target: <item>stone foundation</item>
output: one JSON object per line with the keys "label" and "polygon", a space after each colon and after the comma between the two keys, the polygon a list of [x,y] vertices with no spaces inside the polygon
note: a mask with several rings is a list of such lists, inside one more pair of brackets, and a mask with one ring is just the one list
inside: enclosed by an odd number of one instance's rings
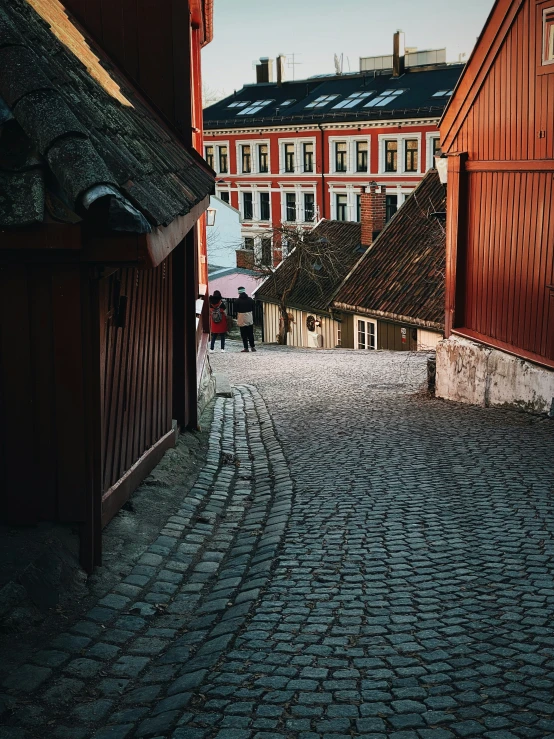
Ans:
{"label": "stone foundation", "polygon": [[453,336],[438,343],[436,350],[436,396],[445,399],[488,407],[492,406],[509,407],[535,413],[549,413],[554,415],[554,371],[548,369],[503,352],[460,337]]}

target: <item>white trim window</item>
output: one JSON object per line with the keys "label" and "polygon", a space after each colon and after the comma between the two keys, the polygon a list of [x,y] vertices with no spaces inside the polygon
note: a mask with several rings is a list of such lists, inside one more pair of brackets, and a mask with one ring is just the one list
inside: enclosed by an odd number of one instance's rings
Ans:
{"label": "white trim window", "polygon": [[331,166],[330,171],[331,174],[344,174],[348,175],[365,174],[369,172],[370,137],[349,137],[345,138],[341,137],[329,137],[329,154]]}
{"label": "white trim window", "polygon": [[302,187],[301,184],[297,184],[293,187],[281,187],[281,219],[283,223],[307,223],[314,222],[317,218],[316,192],[314,187]]}
{"label": "white trim window", "polygon": [[221,200],[229,205],[230,205],[230,190],[231,189],[227,188],[216,187],[216,197],[217,197]]}
{"label": "white trim window", "polygon": [[241,221],[250,221],[254,220],[254,190],[242,190],[239,194],[240,209],[241,217]]}
{"label": "white trim window", "polygon": [[270,144],[269,140],[240,140],[236,142],[237,173],[247,175],[264,173],[270,173]]}
{"label": "white trim window", "polygon": [[438,132],[436,133],[426,133],[426,171],[434,167],[435,163],[434,158],[438,150],[440,150],[440,136]]}
{"label": "white trim window", "polygon": [[258,210],[257,215],[259,220],[265,222],[271,222],[271,192],[268,190],[259,190],[258,195]]}
{"label": "white trim window", "polygon": [[312,174],[316,171],[315,138],[291,138],[291,139],[279,139],[279,172],[282,174]]}
{"label": "white trim window", "polygon": [[331,214],[330,216],[331,220],[347,221],[351,221],[355,222],[357,220],[358,200],[357,196],[360,194],[360,188],[356,188],[352,185],[347,185],[346,187],[342,187],[330,184],[329,189],[330,196]]}
{"label": "white trim window", "polygon": [[229,147],[229,142],[219,142],[209,142],[205,143],[204,148],[205,159],[209,166],[218,174],[230,174]]}
{"label": "white trim window", "polygon": [[359,316],[355,316],[354,319],[355,348],[358,350],[377,350],[377,321],[366,317]]}
{"label": "white trim window", "polygon": [[389,174],[416,175],[421,174],[421,133],[418,132],[397,135],[379,134],[379,174]]}

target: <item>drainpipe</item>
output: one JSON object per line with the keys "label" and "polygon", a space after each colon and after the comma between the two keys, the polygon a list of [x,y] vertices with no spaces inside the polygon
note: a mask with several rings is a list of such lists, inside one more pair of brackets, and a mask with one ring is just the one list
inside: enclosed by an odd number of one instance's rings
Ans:
{"label": "drainpipe", "polygon": [[317,123],[318,126],[321,132],[321,171],[322,193],[322,208],[321,217],[326,219],[326,203],[325,180],[325,139],[324,130],[321,124]]}

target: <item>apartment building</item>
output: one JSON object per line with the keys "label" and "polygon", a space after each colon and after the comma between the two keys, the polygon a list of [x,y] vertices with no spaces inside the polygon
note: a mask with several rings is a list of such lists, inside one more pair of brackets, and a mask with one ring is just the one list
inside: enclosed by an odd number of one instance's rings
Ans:
{"label": "apartment building", "polygon": [[257,66],[257,80],[204,110],[205,158],[217,174],[216,195],[240,211],[243,245],[266,263],[271,257],[277,264],[281,258],[280,250],[272,245],[272,229],[282,224],[300,224],[309,227],[322,218],[341,221],[360,221],[360,196],[371,180],[387,188],[387,218],[391,217],[432,166],[439,146],[438,123],[465,65],[446,63],[446,49],[421,52],[404,48],[404,33],[394,34],[394,52],[391,56],[361,58],[359,73],[324,75],[298,81],[284,81],[284,57],[277,57],[276,76],[273,80],[273,60],[264,57]]}

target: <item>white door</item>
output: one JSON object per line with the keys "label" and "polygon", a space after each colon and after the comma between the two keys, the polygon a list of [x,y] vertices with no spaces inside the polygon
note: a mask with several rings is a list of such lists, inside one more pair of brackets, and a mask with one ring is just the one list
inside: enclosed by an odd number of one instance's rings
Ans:
{"label": "white door", "polygon": [[356,348],[363,350],[375,350],[377,343],[377,324],[374,320],[363,318],[356,318],[356,326],[357,330],[356,343]]}

